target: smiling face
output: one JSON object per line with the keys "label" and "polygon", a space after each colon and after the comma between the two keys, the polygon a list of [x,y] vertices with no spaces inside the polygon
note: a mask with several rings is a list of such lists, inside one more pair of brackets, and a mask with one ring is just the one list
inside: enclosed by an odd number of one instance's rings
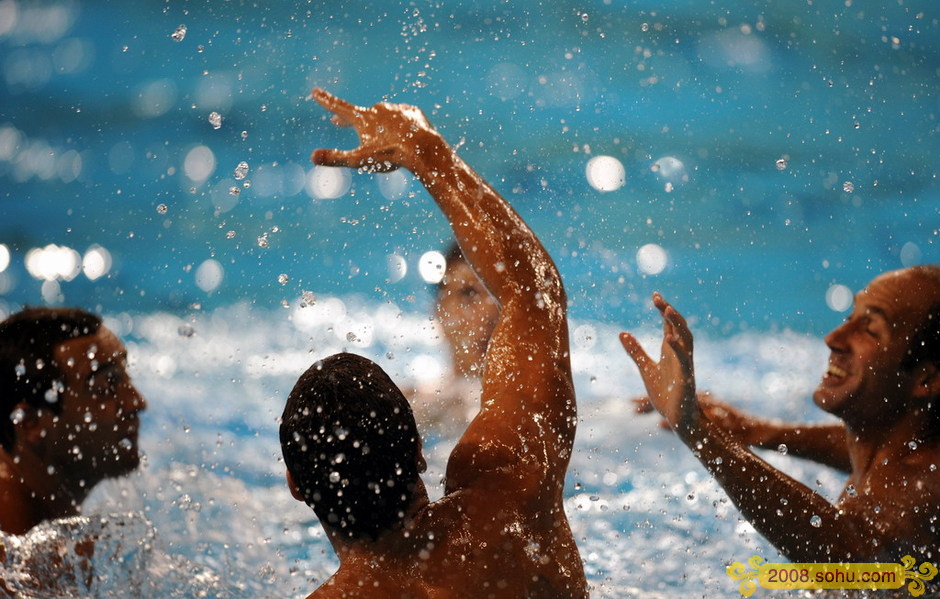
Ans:
{"label": "smiling face", "polygon": [[868,424],[886,425],[911,408],[911,401],[918,379],[918,368],[906,369],[903,365],[911,346],[911,340],[924,322],[932,304],[938,301],[940,292],[934,284],[926,284],[910,270],[899,270],[880,275],[856,295],[854,308],[849,318],[826,337],[826,343],[830,350],[829,366],[814,394],[814,401],[819,407],[845,420],[849,426],[862,427]]}
{"label": "smiling face", "polygon": [[90,487],[105,478],[123,475],[132,471],[140,464],[137,442],[139,426],[139,413],[146,408],[146,403],[131,382],[126,371],[126,350],[114,334],[102,326],[96,334],[76,338],[59,344],[54,350],[55,359],[59,367],[64,388],[60,393],[61,413],[53,414],[47,410],[44,415],[48,464],[62,469],[61,475],[77,480],[82,480]]}

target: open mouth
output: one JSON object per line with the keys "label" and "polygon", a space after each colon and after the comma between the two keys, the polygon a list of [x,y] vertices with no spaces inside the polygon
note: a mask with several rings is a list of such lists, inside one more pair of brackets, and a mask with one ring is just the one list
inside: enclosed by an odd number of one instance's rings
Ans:
{"label": "open mouth", "polygon": [[847,371],[835,365],[830,363],[828,367],[824,376],[824,380],[835,382],[841,381],[843,379],[848,375]]}

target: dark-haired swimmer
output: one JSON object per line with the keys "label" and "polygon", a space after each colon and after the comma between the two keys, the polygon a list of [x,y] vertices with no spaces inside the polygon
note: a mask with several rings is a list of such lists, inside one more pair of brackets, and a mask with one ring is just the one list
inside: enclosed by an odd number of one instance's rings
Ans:
{"label": "dark-haired swimmer", "polygon": [[[665,323],[660,362],[654,362],[630,333],[621,333],[622,344],[639,368],[652,404],[722,486],[750,523],[793,562],[852,562],[897,561],[906,555],[936,562],[940,554],[940,477],[936,471],[940,461],[940,267],[929,265],[882,273],[857,294],[850,318],[824,338],[830,350],[829,366],[812,397],[820,408],[840,418],[845,426],[798,427],[764,423],[711,401],[703,405],[696,395],[693,361],[693,336],[682,316],[657,293],[653,300]],[[848,467],[849,477],[836,505],[762,460],[748,449],[749,442],[788,438],[798,452],[836,467]]]}
{"label": "dark-haired swimmer", "polygon": [[0,530],[13,534],[23,534],[42,521],[76,515],[87,494],[103,479],[125,475],[139,466],[138,442],[139,414],[147,405],[126,373],[126,351],[119,339],[101,323],[100,317],[76,308],[27,308],[0,323],[0,494]]}
{"label": "dark-haired swimmer", "polygon": [[416,107],[383,103],[367,108],[355,106],[318,89],[312,96],[334,115],[334,123],[355,126],[361,145],[352,151],[318,150],[312,154],[314,163],[379,171],[405,167],[422,182],[450,222],[462,252],[501,308],[484,363],[481,409],[466,430],[448,460],[444,496],[431,504],[420,476],[424,462],[413,414],[402,395],[377,364],[343,353],[317,362],[301,377],[287,401],[280,432],[289,486],[296,497],[313,507],[341,562],[338,571],[311,597],[568,598],[588,597],[583,568],[562,504],[562,487],[574,440],[577,416],[569,358],[565,292],[557,269],[538,239],[508,203],[459,157]]}

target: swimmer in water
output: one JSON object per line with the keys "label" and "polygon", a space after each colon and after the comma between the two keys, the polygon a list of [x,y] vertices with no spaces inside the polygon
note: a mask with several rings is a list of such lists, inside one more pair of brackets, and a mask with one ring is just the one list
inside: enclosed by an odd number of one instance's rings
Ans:
{"label": "swimmer in water", "polygon": [[436,288],[434,315],[450,355],[451,370],[441,378],[406,391],[420,429],[433,431],[448,436],[462,432],[479,411],[481,388],[481,374],[488,344],[499,315],[499,306],[464,258],[458,245],[454,244],[444,253],[445,261],[444,276]]}
{"label": "swimmer in water", "polygon": [[0,531],[20,536],[42,521],[77,515],[86,496],[101,480],[128,474],[138,467],[140,460],[137,443],[140,413],[147,404],[131,382],[126,370],[126,350],[118,338],[102,324],[100,317],[76,308],[27,308],[0,323],[0,504]]}
{"label": "swimmer in water", "polygon": [[[841,419],[842,425],[803,426],[769,423],[745,415],[714,400],[697,398],[693,362],[693,337],[683,317],[657,293],[653,300],[665,323],[660,362],[653,361],[630,333],[621,333],[622,344],[639,369],[653,406],[721,485],[749,522],[783,554],[795,562],[852,562],[897,561],[906,555],[936,561],[940,545],[940,527],[935,520],[940,510],[940,478],[935,471],[940,461],[940,268],[931,264],[883,273],[856,295],[854,308],[847,320],[824,338],[830,350],[829,365],[812,398],[819,407]],[[748,445],[769,443],[786,441],[789,453],[809,457],[850,472],[848,480],[835,505],[750,452]]]}
{"label": "swimmer in water", "polygon": [[426,464],[411,408],[397,387],[377,365],[356,355],[338,354],[316,362],[299,378],[286,403],[280,431],[289,487],[295,497],[313,507],[340,560],[339,570],[310,597],[507,597],[587,597],[587,586],[580,557],[562,505],[563,482],[574,439],[577,418],[569,355],[565,292],[557,269],[538,239],[507,202],[458,156],[416,107],[381,103],[369,108],[355,106],[318,89],[312,96],[334,115],[334,123],[355,126],[361,145],[352,151],[318,150],[312,154],[314,163],[379,171],[407,168],[422,182],[450,222],[466,258],[501,308],[484,361],[482,406],[448,459],[444,497],[431,503],[420,475]]}

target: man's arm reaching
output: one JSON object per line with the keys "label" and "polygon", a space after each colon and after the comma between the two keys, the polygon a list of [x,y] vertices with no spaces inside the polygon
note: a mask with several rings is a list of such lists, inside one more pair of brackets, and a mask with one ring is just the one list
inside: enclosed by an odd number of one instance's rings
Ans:
{"label": "man's arm reaching", "polygon": [[479,476],[517,477],[509,490],[539,492],[549,489],[559,497],[573,442],[576,419],[575,399],[569,363],[565,292],[557,268],[533,232],[501,196],[456,154],[416,107],[383,103],[367,108],[354,106],[321,90],[314,90],[312,97],[333,114],[335,123],[354,126],[361,142],[355,150],[316,150],[311,158],[316,164],[359,168],[370,171],[389,171],[401,166],[411,171],[425,186],[450,223],[465,257],[502,309],[488,348],[483,375],[482,409],[463,436],[451,457],[447,475],[448,491],[479,483]]}
{"label": "man's arm reaching", "polygon": [[683,317],[657,293],[653,301],[665,321],[661,360],[657,363],[650,358],[631,334],[621,333],[621,342],[640,370],[651,401],[683,441],[723,487],[737,507],[756,529],[790,559],[796,562],[849,561],[861,555],[871,555],[872,524],[842,511],[804,485],[772,467],[730,436],[724,429],[706,417],[696,398],[693,361],[693,337]]}
{"label": "man's arm reaching", "polygon": [[[845,424],[839,423],[814,424],[789,422],[776,419],[758,418],[718,399],[708,392],[697,392],[697,400],[704,416],[725,430],[733,439],[742,444],[763,449],[779,450],[783,445],[788,455],[812,461],[848,473],[852,471],[846,440]],[[647,396],[633,399],[636,413],[646,413],[656,410]],[[663,424],[665,428],[671,428],[664,419]]]}

